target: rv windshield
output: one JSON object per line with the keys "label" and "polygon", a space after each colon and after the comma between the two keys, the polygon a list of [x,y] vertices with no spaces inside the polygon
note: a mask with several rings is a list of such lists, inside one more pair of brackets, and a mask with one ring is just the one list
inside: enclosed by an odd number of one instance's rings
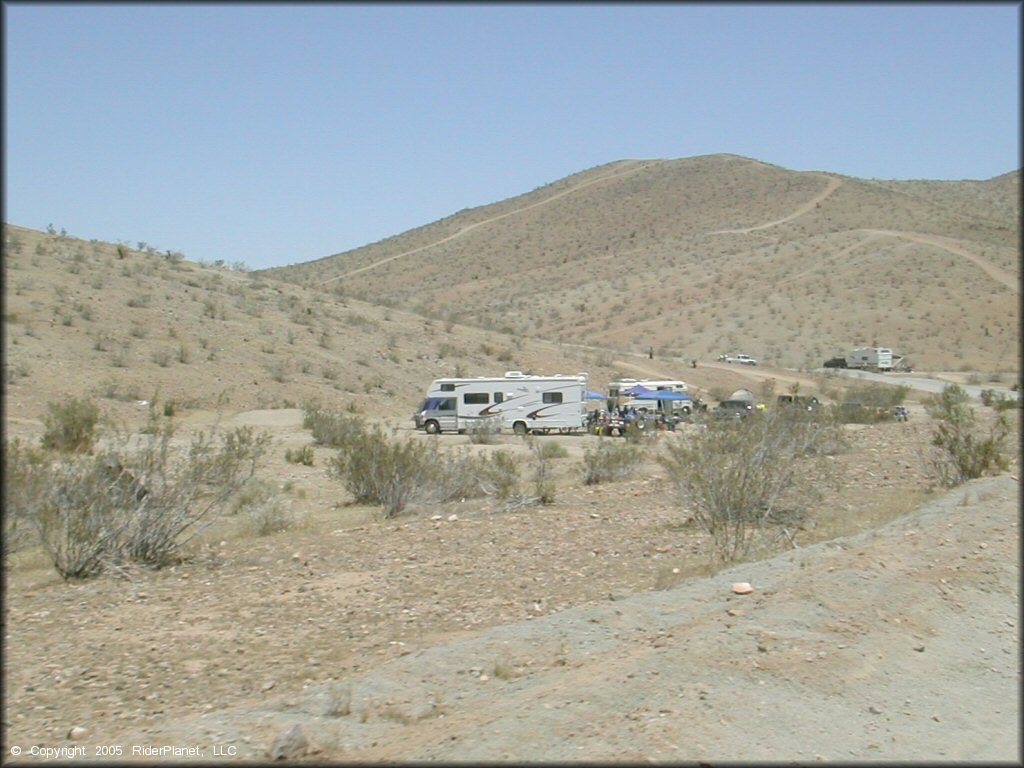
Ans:
{"label": "rv windshield", "polygon": [[420,411],[450,410],[455,411],[455,399],[450,397],[432,397],[426,399],[423,403]]}

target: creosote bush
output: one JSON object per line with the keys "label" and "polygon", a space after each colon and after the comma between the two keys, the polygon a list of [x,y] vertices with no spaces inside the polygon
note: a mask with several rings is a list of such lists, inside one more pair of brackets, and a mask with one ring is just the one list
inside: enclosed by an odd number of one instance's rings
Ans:
{"label": "creosote bush", "polygon": [[843,450],[844,445],[841,430],[827,414],[796,409],[774,409],[757,417],[713,422],[686,442],[670,442],[660,459],[680,501],[693,518],[711,537],[711,561],[722,564],[736,561],[747,555],[756,533],[770,523],[780,524],[779,530],[789,537],[793,535],[781,524],[799,520],[818,494],[813,474],[806,465],[809,460]]}
{"label": "creosote bush", "polygon": [[613,443],[607,440],[601,440],[596,448],[584,448],[582,467],[582,479],[584,484],[589,485],[611,482],[628,478],[643,457],[643,451],[630,443]]}
{"label": "creosote bush", "polygon": [[65,452],[71,451],[84,452],[91,450],[94,441],[96,428],[99,418],[99,407],[91,400],[72,398],[63,402],[52,402],[47,405],[48,412],[44,417],[44,432],[42,438],[42,444],[44,448]]}
{"label": "creosote bush", "polygon": [[5,447],[4,490],[6,515],[30,523],[57,571],[66,579],[86,578],[129,562],[158,568],[181,560],[185,546],[221,516],[229,499],[252,475],[268,440],[245,427],[222,435],[215,432],[197,434],[181,454],[171,451],[171,425],[160,425],[148,430],[140,447],[126,437],[116,437],[106,449],[94,455],[62,453],[41,458],[16,445]]}
{"label": "creosote bush", "polygon": [[928,408],[929,413],[938,422],[931,442],[940,450],[931,462],[938,481],[944,485],[951,486],[1007,469],[1009,461],[1003,452],[1010,429],[1005,414],[998,412],[987,434],[978,423],[975,411],[968,405],[969,397],[959,385],[949,384]]}
{"label": "creosote bush", "polygon": [[360,419],[321,412],[313,423],[343,425],[339,451],[328,463],[329,474],[342,482],[358,503],[379,505],[383,507],[385,517],[390,518],[401,514],[414,504],[427,505],[491,495],[503,497],[513,494],[518,484],[518,465],[512,458],[499,450],[490,458],[463,452],[445,455],[436,451],[435,446],[421,441],[399,439],[393,431],[390,435],[377,425],[368,426]]}

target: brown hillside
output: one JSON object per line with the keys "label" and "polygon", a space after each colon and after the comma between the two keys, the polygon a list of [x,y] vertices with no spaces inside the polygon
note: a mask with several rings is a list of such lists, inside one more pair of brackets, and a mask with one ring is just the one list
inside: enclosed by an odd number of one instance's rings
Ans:
{"label": "brown hillside", "polygon": [[778,367],[817,367],[824,358],[858,345],[890,345],[923,370],[1009,370],[1017,368],[1019,336],[1019,171],[987,181],[881,181],[856,179],[823,172],[799,172],[728,154],[677,160],[622,161],[594,168],[509,200],[460,212],[437,222],[364,247],[313,262],[265,271],[265,275],[336,291],[426,315],[513,334],[634,352],[654,347],[664,354],[705,359],[737,348]]}

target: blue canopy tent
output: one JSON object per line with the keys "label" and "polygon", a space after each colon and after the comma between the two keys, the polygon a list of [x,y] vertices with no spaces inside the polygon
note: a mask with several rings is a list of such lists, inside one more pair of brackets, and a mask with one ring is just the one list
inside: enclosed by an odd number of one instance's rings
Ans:
{"label": "blue canopy tent", "polygon": [[638,384],[631,387],[623,391],[622,394],[635,397],[653,392],[654,391]]}
{"label": "blue canopy tent", "polygon": [[607,398],[607,395],[599,392],[593,391],[586,391],[585,395],[585,399],[590,400],[603,400]]}
{"label": "blue canopy tent", "polygon": [[655,391],[645,390],[647,391],[635,395],[635,399],[640,400],[653,400],[670,401],[691,400],[690,396],[686,393],[676,392],[668,390],[661,390]]}

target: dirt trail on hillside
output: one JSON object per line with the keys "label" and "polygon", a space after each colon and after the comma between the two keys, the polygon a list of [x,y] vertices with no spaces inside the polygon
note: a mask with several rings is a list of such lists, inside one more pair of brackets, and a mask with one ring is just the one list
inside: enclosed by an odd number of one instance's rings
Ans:
{"label": "dirt trail on hillside", "polygon": [[[831,760],[1020,761],[1018,481],[1006,476],[973,482],[880,529],[803,548],[665,590],[617,598],[495,628],[409,654],[333,685],[312,685],[302,693],[160,725],[116,738],[118,744],[232,744],[239,759],[260,759],[273,736],[299,724],[318,751],[315,758],[337,761],[799,761]],[[753,584],[754,594],[739,597],[730,589],[736,581]]]}
{"label": "dirt trail on hillside", "polygon": [[965,249],[955,240],[945,237],[920,233],[885,230],[866,229],[860,230],[871,234],[889,236],[904,239],[936,246],[950,253],[967,259],[977,265],[994,280],[1009,288],[1016,293],[1020,292],[1020,279],[1019,275],[996,265]]}
{"label": "dirt trail on hillside", "polygon": [[646,168],[650,163],[635,161],[640,165],[623,170],[617,170],[609,172],[599,177],[574,186],[543,200],[485,220],[466,226],[449,236],[423,246],[390,256],[367,265],[344,273],[325,280],[322,285],[373,269],[389,262],[429,249],[458,238],[477,228],[531,209],[546,205],[555,200],[576,192],[591,185],[639,172]]}
{"label": "dirt trail on hillside", "polygon": [[812,210],[837,190],[843,182],[838,178],[818,174],[823,178],[827,179],[828,183],[825,190],[783,218],[752,227],[735,229],[727,229],[712,231],[707,234],[743,234],[776,226],[792,220]]}

